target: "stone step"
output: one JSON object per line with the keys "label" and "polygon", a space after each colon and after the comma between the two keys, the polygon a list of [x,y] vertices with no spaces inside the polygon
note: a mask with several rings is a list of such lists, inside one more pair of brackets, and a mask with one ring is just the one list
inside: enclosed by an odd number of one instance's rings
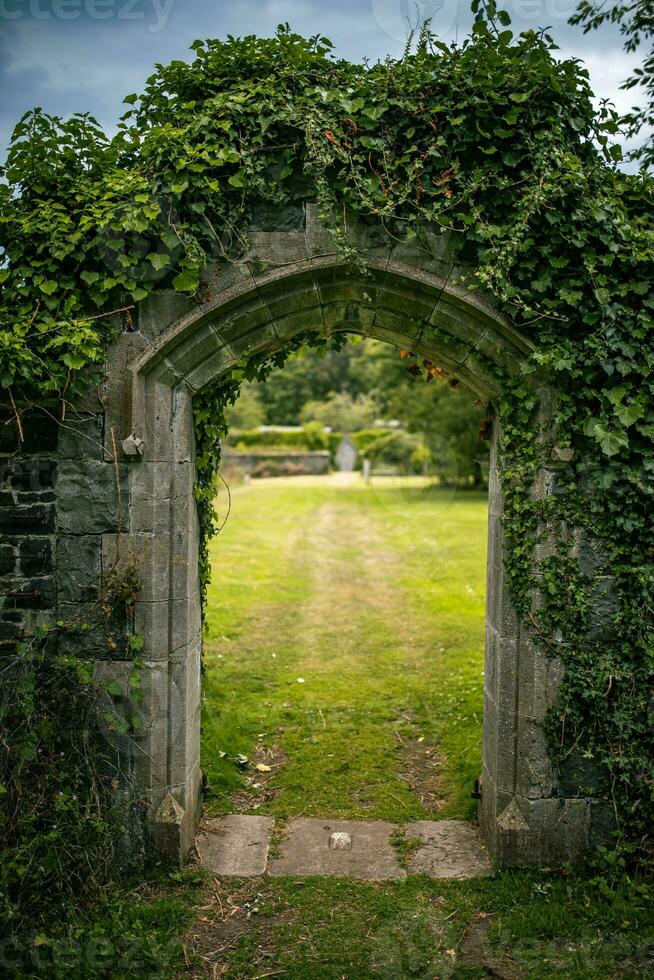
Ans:
{"label": "stone step", "polygon": [[[296,818],[289,822],[276,854],[270,857],[270,840],[275,820],[271,817],[233,814],[203,820],[196,838],[196,846],[202,865],[216,876],[338,876],[372,880],[405,878],[408,874],[425,874],[437,879],[460,879],[477,877],[492,873],[492,865],[475,825],[461,820],[417,821],[403,825],[404,846],[396,847],[390,838],[397,839],[398,825],[380,821],[336,820],[317,818]],[[401,850],[405,853],[404,863],[400,859]]]}

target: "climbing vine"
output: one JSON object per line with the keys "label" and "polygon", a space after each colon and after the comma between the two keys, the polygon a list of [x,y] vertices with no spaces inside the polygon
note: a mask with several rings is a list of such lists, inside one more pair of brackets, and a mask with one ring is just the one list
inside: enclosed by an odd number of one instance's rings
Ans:
{"label": "climbing vine", "polygon": [[137,863],[143,850],[142,832],[134,808],[136,799],[132,785],[132,734],[142,726],[139,652],[144,638],[130,630],[126,643],[132,658],[122,686],[112,677],[101,680],[95,677],[93,661],[72,651],[74,646],[83,650],[84,636],[97,612],[102,619],[120,627],[130,623],[140,582],[133,564],[126,562],[110,569],[93,603],[73,621],[58,620],[38,626],[30,637],[17,644],[16,655],[3,661],[3,680],[0,701],[0,847],[3,857],[0,868],[0,922],[7,933],[35,926],[45,910],[85,896],[106,882],[116,870]]}
{"label": "climbing vine", "polygon": [[[326,38],[302,39],[283,26],[274,38],[195,42],[193,60],[157,67],[141,95],[130,95],[116,135],[109,140],[89,115],[62,121],[35,109],[19,121],[0,186],[0,244],[4,250],[0,312],[0,376],[17,420],[47,396],[65,405],[101,376],[105,346],[117,331],[138,327],[138,304],[157,288],[171,288],[201,303],[211,296],[214,270],[249,253],[247,229],[284,210],[292,227],[306,200],[313,200],[343,253],[357,262],[356,248],[345,235],[343,217],[349,209],[401,240],[429,249],[431,232],[446,236],[448,247],[476,269],[476,281],[495,294],[496,304],[536,346],[519,379],[505,379],[498,411],[502,424],[507,566],[516,605],[535,641],[563,661],[566,671],[558,705],[547,721],[552,750],[563,768],[574,759],[597,769],[621,838],[641,844],[654,817],[651,706],[654,603],[654,380],[652,179],[618,170],[617,115],[609,105],[594,109],[586,71],[576,60],[557,61],[549,36],[531,31],[514,38],[506,12],[477,0],[474,35],[459,47],[444,45],[425,28],[402,59],[358,66],[335,58]],[[198,502],[203,530],[202,575],[207,576],[206,540],[214,527],[213,492],[226,406],[236,398],[242,379],[262,378],[287,353],[246,359],[195,401],[198,448]],[[565,466],[554,466],[557,492],[541,502],[531,492],[534,474],[554,445],[575,453]],[[550,446],[540,443],[536,383],[557,393]],[[616,599],[599,634],[588,618],[610,576]],[[557,533],[558,548],[537,564],[533,551],[545,527]],[[295,343],[319,343],[310,331]]]}

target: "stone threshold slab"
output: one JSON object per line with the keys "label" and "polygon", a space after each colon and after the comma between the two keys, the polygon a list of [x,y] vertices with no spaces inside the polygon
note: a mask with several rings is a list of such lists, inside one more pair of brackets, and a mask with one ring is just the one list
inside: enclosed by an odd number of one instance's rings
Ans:
{"label": "stone threshold slab", "polygon": [[399,830],[397,825],[381,821],[334,820],[317,818],[297,818],[289,822],[286,835],[280,843],[278,853],[269,859],[269,844],[274,818],[263,816],[230,815],[223,817],[204,820],[196,839],[196,845],[201,862],[209,871],[218,876],[254,876],[266,874],[273,876],[339,876],[370,880],[402,879],[409,874],[425,874],[438,879],[462,879],[491,874],[492,865],[476,827],[464,820],[418,821],[405,825],[404,836],[413,845],[407,849],[406,868],[401,865],[398,853],[390,838]]}
{"label": "stone threshold slab", "polygon": [[274,824],[274,818],[266,816],[249,816],[236,814],[215,818],[205,819],[201,823],[195,842],[201,864],[216,876],[259,876],[265,872],[269,849],[270,834]]}
{"label": "stone threshold slab", "polygon": [[298,818],[289,822],[287,835],[280,845],[279,855],[268,862],[267,874],[275,876],[327,875],[373,880],[400,878],[406,877],[406,870],[399,864],[397,851],[390,842],[391,834],[397,829],[395,825],[380,821],[349,821],[309,818]]}

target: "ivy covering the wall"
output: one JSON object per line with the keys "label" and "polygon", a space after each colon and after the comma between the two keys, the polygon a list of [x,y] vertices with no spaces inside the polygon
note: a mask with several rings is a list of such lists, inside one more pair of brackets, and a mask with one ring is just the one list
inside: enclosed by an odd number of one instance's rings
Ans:
{"label": "ivy covering the wall", "polygon": [[[200,301],[211,295],[210,263],[235,261],[246,252],[250,219],[313,200],[345,253],[357,259],[341,228],[344,208],[385,226],[391,234],[427,247],[426,229],[447,235],[448,247],[477,268],[477,280],[495,295],[496,304],[537,347],[520,378],[505,381],[499,411],[503,431],[505,520],[511,538],[507,562],[516,606],[538,642],[566,664],[565,682],[548,727],[555,758],[581,757],[599,768],[604,778],[602,794],[613,804],[620,836],[634,846],[642,842],[654,818],[651,704],[654,657],[654,402],[653,181],[646,174],[628,175],[617,169],[616,114],[610,107],[594,110],[586,72],[577,60],[559,60],[548,36],[532,32],[513,37],[506,13],[487,2],[478,13],[474,36],[453,48],[422,31],[414,53],[376,65],[356,65],[334,58],[325,38],[302,39],[282,27],[275,38],[195,42],[195,60],[157,67],[142,94],[127,97],[128,110],[111,140],[88,115],[63,122],[36,109],[18,124],[0,187],[0,244],[4,250],[0,312],[0,379],[19,415],[45,397],[67,401],[100,374],[118,310],[129,326],[136,305],[155,289],[171,287]],[[235,399],[242,378],[263,378],[288,352],[247,360],[195,399],[198,446],[198,499],[205,541],[214,521],[212,499],[226,404]],[[558,474],[557,493],[541,503],[529,492],[544,449],[535,442],[538,429],[535,379],[559,393],[554,416],[557,445],[575,448],[574,462]],[[601,636],[590,628],[590,611],[599,601],[596,573],[613,576],[617,603]],[[545,524],[558,530],[559,548],[534,570],[533,547]],[[593,572],[577,560],[574,527],[599,544]],[[296,344],[319,342],[310,332]]]}

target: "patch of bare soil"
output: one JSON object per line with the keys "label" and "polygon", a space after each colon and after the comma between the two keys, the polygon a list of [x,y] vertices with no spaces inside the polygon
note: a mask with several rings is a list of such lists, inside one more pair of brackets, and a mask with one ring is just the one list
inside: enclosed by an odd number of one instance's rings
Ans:
{"label": "patch of bare soil", "polygon": [[246,933],[255,938],[249,949],[251,976],[274,976],[277,956],[273,940],[275,929],[283,923],[294,921],[295,913],[285,908],[273,914],[265,914],[260,911],[271,899],[262,880],[240,881],[236,884],[221,879],[212,879],[211,891],[207,895],[207,902],[200,910],[184,940],[186,967],[183,976],[197,980],[216,980],[224,975],[228,968],[227,954]]}
{"label": "patch of bare soil", "polygon": [[275,745],[267,747],[257,743],[250,759],[246,776],[246,787],[235,792],[231,796],[232,812],[244,812],[252,809],[256,809],[276,798],[279,794],[279,789],[274,786],[274,780],[277,773],[287,762],[287,758],[281,747]]}
{"label": "patch of bare soil", "polygon": [[400,719],[404,732],[393,730],[396,741],[397,772],[406,783],[411,791],[420,801],[422,806],[431,814],[437,814],[444,804],[440,784],[440,772],[444,763],[443,757],[437,747],[427,742],[420,736],[407,733],[407,727],[413,722],[409,714],[403,714]]}

